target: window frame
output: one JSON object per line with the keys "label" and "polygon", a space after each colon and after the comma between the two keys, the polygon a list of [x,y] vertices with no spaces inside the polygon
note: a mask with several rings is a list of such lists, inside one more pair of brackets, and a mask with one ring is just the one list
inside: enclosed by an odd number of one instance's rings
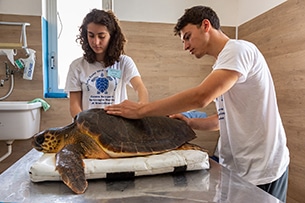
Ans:
{"label": "window frame", "polygon": [[[57,0],[45,0],[45,18],[42,19],[42,34],[43,46],[43,64],[44,80],[43,89],[45,98],[68,98],[68,94],[64,90],[59,88],[59,82],[58,49],[58,17],[57,4]],[[113,0],[101,0],[102,4],[102,8],[106,10],[113,10]]]}
{"label": "window frame", "polygon": [[69,96],[64,91],[64,89],[59,89],[58,86],[58,54],[57,27],[57,0],[46,0],[46,13],[45,18],[42,22],[43,31],[42,36],[44,46],[43,49],[43,55],[44,79],[44,98],[66,98]]}

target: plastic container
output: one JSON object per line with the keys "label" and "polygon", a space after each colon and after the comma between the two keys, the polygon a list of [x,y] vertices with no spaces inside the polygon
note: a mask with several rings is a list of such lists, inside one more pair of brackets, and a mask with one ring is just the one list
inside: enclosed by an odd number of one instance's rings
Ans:
{"label": "plastic container", "polygon": [[33,79],[33,75],[35,64],[36,57],[35,55],[36,51],[32,49],[28,49],[29,53],[29,57],[27,58],[22,58],[15,60],[15,66],[19,68],[20,69],[24,69],[23,78],[24,79],[28,80],[32,80]]}
{"label": "plastic container", "polygon": [[41,108],[41,102],[33,103],[29,103],[26,101],[9,101],[5,102],[1,101],[0,104],[0,140],[21,140],[30,138],[40,130]]}

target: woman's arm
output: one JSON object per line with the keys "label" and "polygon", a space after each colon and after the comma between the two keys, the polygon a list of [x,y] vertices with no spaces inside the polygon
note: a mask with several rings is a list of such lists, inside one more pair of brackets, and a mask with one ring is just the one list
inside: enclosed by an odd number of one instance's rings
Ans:
{"label": "woman's arm", "polygon": [[138,97],[138,103],[145,104],[143,103],[148,103],[149,99],[148,94],[148,92],[140,76],[136,76],[132,78],[130,82],[133,88],[137,93]]}
{"label": "woman's arm", "polygon": [[70,113],[73,119],[79,112],[83,111],[82,110],[82,92],[80,91],[76,91],[78,92],[69,92],[70,104]]}

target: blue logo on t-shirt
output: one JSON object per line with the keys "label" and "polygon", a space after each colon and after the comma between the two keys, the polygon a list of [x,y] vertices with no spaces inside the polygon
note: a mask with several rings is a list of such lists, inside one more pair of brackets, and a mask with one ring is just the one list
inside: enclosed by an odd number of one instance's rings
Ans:
{"label": "blue logo on t-shirt", "polygon": [[109,83],[109,82],[107,78],[105,78],[100,77],[96,79],[95,85],[98,90],[103,93],[108,89]]}
{"label": "blue logo on t-shirt", "polygon": [[118,78],[111,76],[107,75],[107,70],[98,70],[90,75],[88,78],[86,86],[87,86],[87,91],[90,92],[89,101],[91,105],[108,105],[113,104],[113,103],[115,99],[115,94],[118,84]]}

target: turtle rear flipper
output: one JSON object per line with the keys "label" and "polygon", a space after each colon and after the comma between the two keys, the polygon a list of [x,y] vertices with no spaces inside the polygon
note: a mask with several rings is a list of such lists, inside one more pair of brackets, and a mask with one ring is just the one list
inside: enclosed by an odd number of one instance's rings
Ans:
{"label": "turtle rear flipper", "polygon": [[81,151],[81,147],[74,145],[68,144],[70,145],[67,145],[61,150],[56,154],[56,170],[58,170],[59,174],[60,174],[63,181],[72,191],[78,194],[84,193],[88,185],[88,183],[86,180],[84,170],[83,154]]}

